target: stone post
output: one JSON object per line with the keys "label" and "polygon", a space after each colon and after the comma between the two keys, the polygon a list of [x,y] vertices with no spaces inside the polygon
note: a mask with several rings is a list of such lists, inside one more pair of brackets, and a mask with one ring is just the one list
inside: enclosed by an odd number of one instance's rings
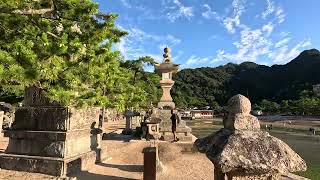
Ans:
{"label": "stone post", "polygon": [[143,180],[156,180],[157,156],[157,147],[147,147],[146,149],[145,147],[143,151],[144,155],[144,167],[143,176]]}

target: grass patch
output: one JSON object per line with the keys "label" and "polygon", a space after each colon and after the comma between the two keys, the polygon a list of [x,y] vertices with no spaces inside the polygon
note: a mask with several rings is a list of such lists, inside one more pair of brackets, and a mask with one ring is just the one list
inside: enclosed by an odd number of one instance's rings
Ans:
{"label": "grass patch", "polygon": [[308,167],[307,171],[303,172],[298,172],[294,173],[294,174],[308,178],[314,180],[320,180],[320,165],[311,164],[309,165],[308,166]]}

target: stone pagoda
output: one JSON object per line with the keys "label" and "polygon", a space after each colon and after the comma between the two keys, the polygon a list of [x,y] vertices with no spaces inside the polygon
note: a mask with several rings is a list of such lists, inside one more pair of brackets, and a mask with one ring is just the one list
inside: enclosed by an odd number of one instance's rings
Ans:
{"label": "stone pagoda", "polygon": [[[173,136],[171,128],[172,123],[170,119],[171,115],[171,109],[175,109],[175,104],[170,94],[170,91],[175,82],[172,79],[172,75],[178,71],[179,65],[172,63],[171,56],[171,51],[169,47],[164,48],[163,61],[161,64],[155,64],[155,72],[163,77],[160,81],[160,85],[163,91],[163,93],[159,103],[158,104],[158,108],[153,108],[152,119],[160,120],[159,125],[159,129],[161,136],[160,140],[172,140]],[[185,121],[181,120],[179,124],[177,125],[177,129],[176,133],[178,138],[182,141],[192,141],[191,128],[187,126]]]}

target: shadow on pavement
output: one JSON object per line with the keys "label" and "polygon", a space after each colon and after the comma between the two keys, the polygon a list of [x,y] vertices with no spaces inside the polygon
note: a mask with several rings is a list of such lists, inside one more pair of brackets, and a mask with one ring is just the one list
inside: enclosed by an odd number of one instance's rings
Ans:
{"label": "shadow on pavement", "polygon": [[113,176],[105,175],[96,174],[85,171],[80,172],[77,176],[76,176],[78,180],[107,180],[105,179],[110,180],[136,180],[138,179],[134,179],[122,177]]}
{"label": "shadow on pavement", "polygon": [[116,168],[124,171],[133,172],[143,172],[143,165],[119,165],[113,164],[99,163],[98,165],[111,168]]}

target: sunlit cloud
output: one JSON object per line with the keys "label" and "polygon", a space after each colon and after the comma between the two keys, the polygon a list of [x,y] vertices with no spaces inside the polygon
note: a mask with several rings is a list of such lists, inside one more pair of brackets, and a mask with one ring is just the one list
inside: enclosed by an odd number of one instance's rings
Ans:
{"label": "sunlit cloud", "polygon": [[170,22],[174,22],[178,19],[183,17],[189,19],[194,16],[193,9],[193,7],[183,5],[179,0],[173,0],[173,6],[171,6],[167,7],[168,11],[166,15]]}

